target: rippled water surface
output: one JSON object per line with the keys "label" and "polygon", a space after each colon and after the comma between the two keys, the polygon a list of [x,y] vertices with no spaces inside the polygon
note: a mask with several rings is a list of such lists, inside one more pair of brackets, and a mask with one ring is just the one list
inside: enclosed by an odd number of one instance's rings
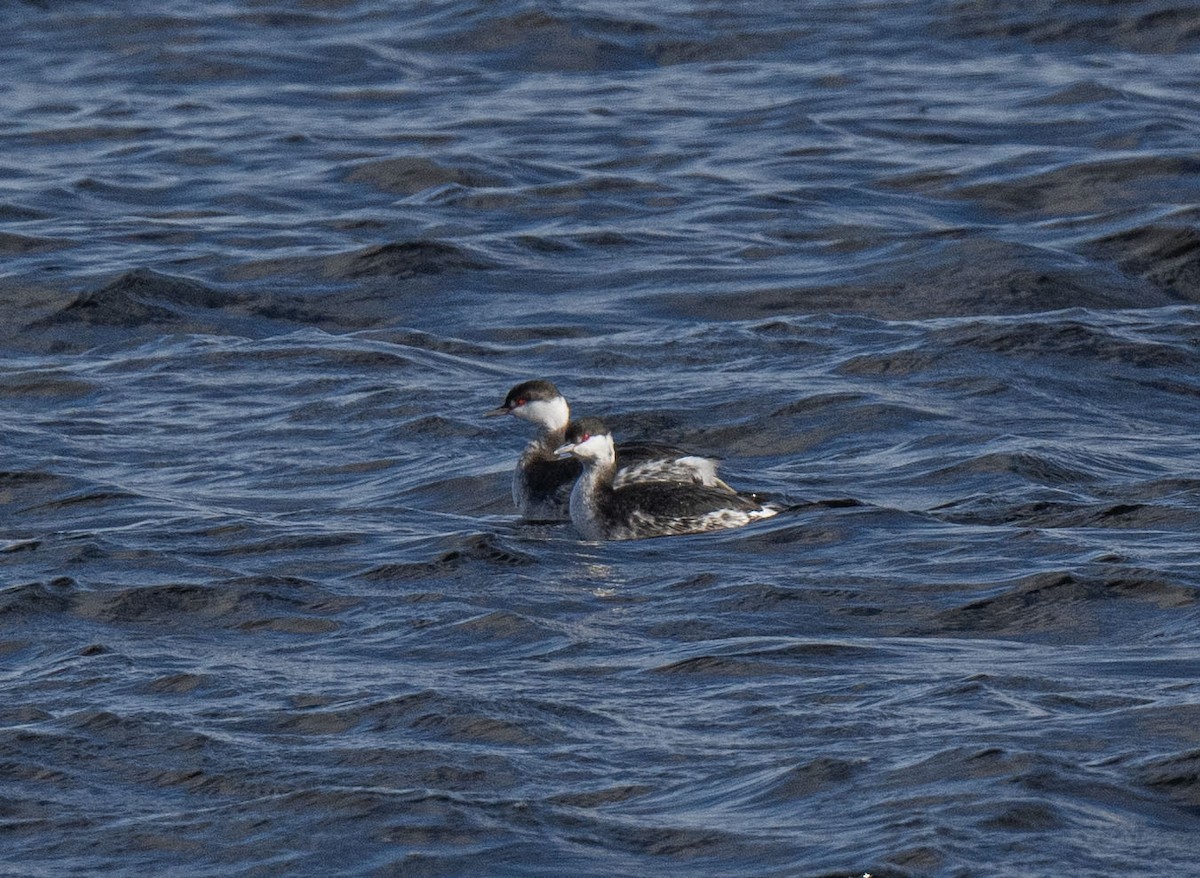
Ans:
{"label": "rippled water surface", "polygon": [[[1192,874],[1200,820],[1200,11],[1173,2],[497,3],[6,3],[0,108],[0,872],[25,875],[1012,876]],[[508,491],[525,424],[481,418],[518,380],[553,378],[581,412],[604,415],[620,437],[664,440],[719,457],[727,480],[786,501],[788,512],[738,531],[628,543],[581,543],[570,527],[519,522]]]}

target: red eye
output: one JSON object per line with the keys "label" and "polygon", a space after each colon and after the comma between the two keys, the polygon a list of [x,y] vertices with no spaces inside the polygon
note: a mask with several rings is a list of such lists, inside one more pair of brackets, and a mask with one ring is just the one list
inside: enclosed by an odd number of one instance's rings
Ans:
{"label": "red eye", "polygon": [[526,399],[520,398],[515,401],[514,406],[519,407],[526,405]]}
{"label": "red eye", "polygon": [[585,434],[581,437],[580,442],[584,442],[588,441],[591,437],[590,434]]}

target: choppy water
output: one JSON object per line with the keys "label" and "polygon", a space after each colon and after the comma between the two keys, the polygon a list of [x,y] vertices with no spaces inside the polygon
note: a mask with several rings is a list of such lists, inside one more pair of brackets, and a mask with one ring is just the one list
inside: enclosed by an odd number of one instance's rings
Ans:
{"label": "choppy water", "polygon": [[[170,874],[1012,876],[1191,874],[1200,830],[1200,62],[1200,12],[1172,2],[493,3],[6,3],[0,110],[0,873],[21,875]],[[666,440],[722,457],[729,481],[791,501],[792,511],[741,531],[625,544],[581,544],[567,526],[525,526],[512,515],[507,474],[527,436],[518,424],[481,419],[515,381],[552,377],[582,411],[607,416],[620,436]]]}

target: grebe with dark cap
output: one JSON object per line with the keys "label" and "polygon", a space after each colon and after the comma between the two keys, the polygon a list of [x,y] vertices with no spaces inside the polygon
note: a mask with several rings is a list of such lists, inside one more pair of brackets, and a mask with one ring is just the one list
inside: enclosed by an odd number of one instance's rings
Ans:
{"label": "grebe with dark cap", "polygon": [[572,523],[583,538],[591,540],[621,540],[696,533],[741,526],[777,514],[781,507],[759,501],[753,496],[696,484],[656,481],[635,482],[617,486],[614,479],[617,458],[612,433],[596,418],[585,418],[568,426],[565,441],[555,452],[560,455],[570,455],[581,462],[583,470],[571,493],[569,508]]}
{"label": "grebe with dark cap", "polygon": [[[569,520],[571,490],[583,467],[576,458],[556,456],[555,451],[563,443],[570,420],[570,408],[555,384],[544,380],[530,380],[511,388],[502,406],[485,413],[489,416],[513,415],[538,426],[538,435],[525,449],[514,472],[512,486],[513,499],[521,515],[528,520],[549,521]],[[640,481],[682,482],[708,486],[717,491],[733,494],[733,490],[716,475],[717,461],[694,455],[674,447],[651,443],[622,443],[617,450],[614,482],[617,486]]]}

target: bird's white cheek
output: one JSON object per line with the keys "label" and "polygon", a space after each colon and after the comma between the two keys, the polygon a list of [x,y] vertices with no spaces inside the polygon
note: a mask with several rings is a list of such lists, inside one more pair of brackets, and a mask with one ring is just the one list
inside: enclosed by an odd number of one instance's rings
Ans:
{"label": "bird's white cheek", "polygon": [[523,406],[513,410],[514,414],[524,419],[544,426],[550,429],[561,429],[565,427],[569,419],[569,409],[563,399],[558,398],[551,400],[533,400],[528,402]]}
{"label": "bird's white cheek", "polygon": [[603,460],[612,455],[611,445],[604,436],[593,436],[582,442],[578,443],[576,452],[579,456],[597,460]]}

